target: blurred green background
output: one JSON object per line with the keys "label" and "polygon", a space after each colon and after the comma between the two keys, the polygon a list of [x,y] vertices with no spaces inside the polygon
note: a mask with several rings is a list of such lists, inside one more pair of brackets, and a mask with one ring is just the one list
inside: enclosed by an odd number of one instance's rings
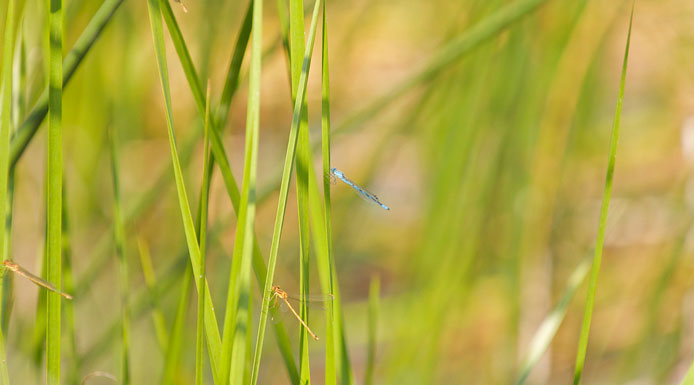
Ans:
{"label": "blurred green background", "polygon": [[[388,213],[359,199],[346,184],[333,185],[333,240],[336,270],[342,296],[346,342],[355,383],[362,384],[367,360],[369,288],[374,277],[381,281],[377,318],[374,384],[510,384],[518,380],[534,334],[565,293],[571,275],[592,255],[631,1],[548,1],[399,93],[398,87],[431,63],[445,46],[515,1],[331,0],[326,5],[329,33],[332,122],[334,127],[332,165],[376,194],[392,209]],[[694,254],[690,237],[694,195],[694,2],[682,0],[636,2],[613,197],[583,382],[587,384],[679,384],[694,358]],[[120,138],[120,173],[133,307],[131,362],[133,384],[157,383],[165,357],[158,345],[138,251],[138,239],[147,244],[160,285],[161,310],[167,325],[173,320],[187,256],[169,156],[163,103],[145,1],[125,0],[77,70],[64,95],[65,200],[74,278],[75,347],[64,338],[64,372],[79,363],[79,378],[95,370],[118,373],[117,263],[112,242],[112,195],[108,131],[115,128]],[[262,79],[258,184],[261,197],[255,229],[262,252],[269,251],[277,198],[275,187],[283,159],[292,110],[287,65],[276,2],[265,2],[264,57]],[[219,99],[230,55],[248,4],[235,1],[186,0],[187,14],[175,2],[171,4],[202,80],[210,78],[213,100]],[[12,228],[12,258],[31,271],[41,272],[45,223],[45,131],[42,127],[17,165]],[[24,279],[14,279],[13,302],[7,335],[7,356],[13,384],[36,384],[44,382],[39,290]],[[178,149],[182,152],[191,206],[196,207],[202,167],[202,123],[167,32],[167,39]],[[219,319],[223,311],[236,219],[217,171],[212,180],[208,276]],[[586,293],[585,282],[578,286],[552,344],[526,379],[531,384],[570,383]],[[26,81],[17,104],[32,107],[46,84],[45,1],[26,0],[19,29],[26,60]],[[291,190],[275,282],[291,293],[299,292],[297,200]],[[247,57],[223,139],[235,175],[243,174]],[[65,3],[65,53],[101,5],[99,1],[70,0]],[[177,380],[180,385],[194,382],[195,301],[192,293]],[[317,41],[307,97],[312,141],[320,141],[320,45]],[[290,383],[272,335],[268,332],[259,382],[265,385]],[[313,382],[322,383],[323,340],[310,345]],[[321,309],[311,312],[311,325],[319,336],[326,334]],[[284,321],[296,349],[300,325],[288,315]],[[398,93],[385,104],[377,104],[388,92]],[[110,383],[95,377],[88,384]]]}

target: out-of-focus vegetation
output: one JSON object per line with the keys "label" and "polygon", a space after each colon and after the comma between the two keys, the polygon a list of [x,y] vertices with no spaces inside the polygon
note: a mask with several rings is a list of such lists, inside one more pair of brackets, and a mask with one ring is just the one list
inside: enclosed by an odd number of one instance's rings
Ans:
{"label": "out-of-focus vegetation", "polygon": [[[39,384],[58,374],[65,384],[132,383],[263,383],[381,384],[557,384],[572,383],[595,245],[632,2],[587,0],[425,1],[269,1],[254,9],[248,2],[213,0],[145,0],[59,1],[1,0],[0,4],[3,62],[0,118],[0,199],[7,203],[8,228],[0,234],[2,256],[45,278],[62,275],[61,289],[75,297],[70,302],[6,270],[1,283],[0,383]],[[613,187],[582,384],[680,384],[694,361],[694,252],[690,235],[694,212],[694,3],[686,0],[642,1],[635,6]],[[270,289],[275,284],[295,296],[318,295],[327,300],[315,306],[293,305],[320,339],[314,341],[291,312],[277,311]],[[328,183],[330,166],[377,194],[390,211],[361,200],[348,185]],[[49,119],[54,133],[62,134],[62,176],[46,158],[60,149],[58,136],[48,140]],[[41,94],[58,80],[60,43],[66,87]],[[203,167],[207,125],[211,161]],[[45,356],[55,348],[63,352],[56,363]],[[56,316],[62,319],[59,339],[54,334]],[[62,269],[56,263],[56,245],[62,249]],[[54,220],[62,205],[62,227]]]}

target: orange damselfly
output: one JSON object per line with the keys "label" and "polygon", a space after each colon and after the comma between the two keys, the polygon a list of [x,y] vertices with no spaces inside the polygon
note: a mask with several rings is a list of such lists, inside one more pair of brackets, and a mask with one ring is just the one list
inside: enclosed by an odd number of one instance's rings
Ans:
{"label": "orange damselfly", "polygon": [[[315,340],[319,340],[319,339],[297,312],[291,304],[288,299],[294,297],[291,297],[283,290],[277,285],[274,285],[271,290],[275,301],[282,300],[287,306],[293,314],[307,331]],[[333,298],[331,297],[324,299],[318,301],[330,300]]]}
{"label": "orange damselfly", "polygon": [[11,271],[23,277],[28,279],[37,285],[42,287],[48,290],[55,292],[60,295],[67,299],[72,299],[72,296],[57,289],[54,285],[47,281],[35,275],[14,262],[5,259],[2,263],[6,269]]}

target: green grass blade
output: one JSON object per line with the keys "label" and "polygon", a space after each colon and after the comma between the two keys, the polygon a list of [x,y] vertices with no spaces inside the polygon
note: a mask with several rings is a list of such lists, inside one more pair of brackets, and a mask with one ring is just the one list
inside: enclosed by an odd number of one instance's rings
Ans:
{"label": "green grass blade", "polygon": [[287,73],[291,89],[292,78],[289,51],[290,53],[289,34],[289,24],[288,5],[286,0],[277,0],[276,3],[279,24],[280,26],[280,39],[282,46],[284,50],[287,54],[286,58],[287,60]]}
{"label": "green grass blade", "polygon": [[574,385],[580,384],[582,374],[584,365],[588,342],[593,309],[597,287],[597,282],[602,256],[607,220],[609,205],[611,197],[613,181],[620,127],[620,123],[626,78],[628,57],[629,53],[631,32],[633,18],[634,2],[632,6],[628,30],[625,50],[622,69],[619,93],[610,142],[607,170],[599,221],[598,231],[591,270],[587,297],[582,325],[579,340],[573,381]]}
{"label": "green grass blade", "polygon": [[[168,2],[163,2],[163,15],[174,44],[178,56],[190,87],[199,112],[204,115],[204,103],[199,79],[183,37]],[[219,359],[218,378],[226,379],[229,375],[232,351],[233,335],[230,331],[233,323],[235,306],[234,295],[241,263],[241,258],[234,258],[230,275],[226,309],[224,322],[222,346]],[[211,133],[213,157],[219,164],[225,186],[233,202],[238,202],[234,207],[236,213],[240,212],[239,202],[240,195],[223,146],[220,136],[213,123]],[[245,32],[246,23],[243,24],[239,39],[244,44],[237,44],[237,49],[234,54],[233,58],[242,57],[238,50],[241,46],[246,47],[248,36]],[[238,78],[238,72],[240,68],[241,60],[232,60],[228,79],[234,77]],[[229,87],[225,90],[228,96],[226,100],[230,102],[235,89],[230,87],[237,85],[238,81],[228,81]],[[220,110],[228,110],[229,106],[220,106]],[[234,64],[240,67],[233,68]],[[245,33],[246,38],[242,39]]]}
{"label": "green grass blade", "polygon": [[[26,108],[25,96],[26,94],[26,59],[25,36],[23,29],[24,8],[20,4],[19,17],[20,22],[17,31],[19,46],[15,53],[16,59],[13,86],[16,90],[13,100],[13,104],[11,118],[11,125],[12,129],[18,127],[25,114]],[[12,309],[13,297],[14,289],[12,285],[13,274],[0,275],[0,309],[0,333],[7,333]],[[14,191],[15,183],[15,173],[13,169],[8,166],[9,170],[8,174],[7,201],[5,229],[5,239],[4,248],[0,250],[3,254],[0,257],[1,260],[11,259],[11,249],[13,214]],[[0,88],[3,81],[3,75],[0,71]],[[9,143],[6,151],[9,153]],[[11,130],[10,137],[14,131]]]}
{"label": "green grass blade", "polygon": [[[331,130],[330,111],[330,88],[328,42],[327,21],[325,5],[323,3],[322,38],[322,59],[321,63],[322,91],[321,121],[322,135],[322,175],[329,175],[331,166],[331,149],[330,134]],[[322,277],[328,277],[327,281],[327,290],[323,289],[323,292],[328,294],[334,298],[334,285],[332,273],[333,259],[332,234],[331,184],[329,178],[322,177],[325,217],[324,236],[326,249],[325,253],[317,253],[320,279],[326,280]],[[326,327],[325,385],[333,385],[337,383],[335,356],[336,356],[335,343],[334,301],[329,301],[327,306]],[[323,256],[327,257],[321,262]]]}
{"label": "green grass blade", "polygon": [[[307,298],[309,292],[310,244],[309,209],[309,173],[313,166],[311,159],[311,150],[308,129],[308,115],[307,106],[304,100],[301,108],[301,112],[295,162],[296,172],[296,184],[299,230],[299,294],[301,298]],[[305,43],[304,15],[303,0],[289,0],[289,58],[291,80],[292,102],[296,101],[296,95],[302,71],[302,60],[304,55]],[[308,345],[309,337],[305,328],[300,328],[299,350],[300,354],[299,361],[300,384],[310,384],[310,369]],[[310,324],[307,301],[301,301],[299,310],[301,318],[308,324]]]}
{"label": "green grass blade", "polygon": [[[12,94],[13,85],[12,70],[12,62],[14,47],[14,28],[15,4],[14,0],[9,0],[7,4],[5,28],[3,47],[2,73],[0,81],[1,86],[0,93],[0,218],[5,218],[8,211],[9,163],[9,142],[12,129],[11,124]],[[4,332],[0,326],[0,384],[10,384],[6,358]],[[8,257],[6,252],[9,241],[9,231],[3,223],[0,227],[0,249],[4,257]],[[3,282],[4,276],[0,280],[0,299],[4,298]],[[5,310],[1,305],[5,303],[3,300],[0,304],[0,320],[4,319]]]}
{"label": "green grass blade", "polygon": [[253,12],[249,83],[249,93],[247,105],[246,135],[244,173],[237,230],[234,247],[233,260],[241,260],[241,267],[237,282],[230,281],[230,285],[235,285],[238,293],[234,298],[238,301],[231,306],[236,306],[234,329],[225,329],[225,336],[233,331],[233,338],[230,373],[230,383],[240,383],[244,381],[246,366],[246,340],[252,326],[248,324],[250,308],[250,283],[253,249],[256,203],[256,188],[258,153],[260,109],[260,92],[262,53],[263,11],[263,0],[255,0],[253,6]]}
{"label": "green grass blade", "polygon": [[205,108],[205,104],[203,87],[198,78],[197,72],[193,66],[192,59],[183,39],[183,37],[176,21],[169,1],[163,0],[160,3],[162,14],[168,30],[171,35],[174,47],[179,57],[184,55],[186,60],[179,60],[183,67],[183,71],[190,87],[193,88],[192,93],[196,104],[202,113]]}
{"label": "green grass blade", "polygon": [[[87,26],[65,58],[63,64],[62,87],[65,87],[72,77],[84,58],[101,34],[103,30],[114,14],[117,9],[124,0],[106,0],[92,18]],[[21,156],[32,139],[49,110],[49,88],[41,96],[27,117],[18,129],[15,136],[11,139],[10,156],[10,165],[13,168]]]}
{"label": "green grass blade", "polygon": [[[230,167],[222,142],[221,137],[216,127],[223,128],[226,122],[231,101],[238,85],[240,68],[251,31],[252,1],[238,35],[237,41],[228,70],[224,88],[219,106],[216,113],[217,121],[210,119],[210,137],[213,156],[210,160],[210,169],[216,160],[219,166],[224,184],[235,212],[239,212],[240,193],[237,184]],[[162,11],[170,33],[173,40],[181,40],[175,44],[179,60],[186,63],[181,65],[187,70],[192,74],[196,74],[195,69],[179,28],[174,16],[170,8],[164,7]],[[282,323],[276,323],[274,327],[277,343],[290,379],[293,384],[298,384],[298,374],[287,334]],[[266,269],[263,258],[257,243],[254,240],[253,266],[256,277],[261,287],[265,286]],[[198,101],[205,100],[199,96],[193,96],[199,111],[203,115],[202,105]],[[236,277],[239,269],[232,265],[231,277]],[[232,318],[225,316],[225,331]],[[186,80],[191,81],[197,79],[197,75],[193,76],[186,75]],[[198,92],[202,88],[191,86],[191,92]],[[228,364],[230,359],[220,361],[222,365]],[[228,294],[228,303],[233,303],[233,299],[230,299]],[[229,350],[226,357],[230,357],[231,351]],[[232,336],[225,334],[228,339]],[[233,305],[226,308],[233,309]],[[235,282],[234,278],[229,282]]]}
{"label": "green grass blade", "polygon": [[520,385],[524,384],[533,368],[535,367],[553,339],[566,314],[569,305],[577,290],[584,280],[588,272],[590,265],[590,259],[583,259],[570,276],[567,285],[561,298],[554,308],[543,321],[531,341],[525,358],[522,365],[520,374],[515,385]]}
{"label": "green grass blade", "polygon": [[206,100],[204,134],[203,175],[201,186],[200,203],[200,227],[199,236],[201,259],[201,274],[197,277],[198,281],[197,289],[198,293],[197,325],[196,342],[196,366],[195,373],[197,385],[202,385],[204,380],[203,366],[204,344],[204,300],[206,273],[206,248],[207,226],[207,217],[210,186],[209,181],[210,173],[207,171],[209,167],[209,129],[210,95],[210,88],[208,83]]}
{"label": "green grass blade", "polygon": [[190,265],[187,265],[186,271],[183,277],[183,283],[181,287],[181,291],[175,317],[167,347],[162,380],[162,385],[167,385],[176,383],[176,375],[179,365],[179,361],[184,333],[184,326],[189,299],[190,286],[192,278],[191,269]]}
{"label": "green grass blade", "polygon": [[278,203],[269,260],[263,293],[263,298],[257,338],[252,370],[251,384],[257,383],[263,346],[265,329],[271,300],[271,288],[273,283],[282,229],[286,210],[291,172],[293,167],[298,137],[298,132],[308,76],[315,37],[321,0],[317,0],[314,6],[314,10],[305,53],[302,64],[302,72],[297,89],[292,118],[287,151],[286,153]]}
{"label": "green grass blade", "polygon": [[[192,218],[176,146],[168,74],[161,16],[160,4],[159,0],[148,0],[148,7],[160,77],[166,106],[166,118],[170,148],[179,203],[193,272],[196,277],[200,273],[200,252],[197,239],[195,226]],[[221,339],[217,322],[208,289],[206,289],[205,308],[205,328],[215,382],[219,383],[217,359],[221,356]]]}
{"label": "green grass blade", "polygon": [[[342,320],[342,315],[338,283],[334,263],[331,234],[330,201],[330,179],[323,177],[324,199],[324,207],[322,207],[319,198],[320,194],[314,173],[309,168],[309,188],[312,193],[309,197],[312,226],[317,234],[314,238],[319,276],[322,291],[333,296],[333,300],[328,305],[326,323],[326,383],[336,383],[339,376],[343,384],[353,384],[354,380],[346,346],[346,338]],[[326,17],[324,11],[323,16],[324,30],[323,28],[324,40],[322,66],[322,128],[323,176],[330,172],[330,139],[329,72],[327,50],[327,38]],[[331,354],[333,363],[331,367]]]}
{"label": "green grass blade", "polygon": [[[66,293],[74,293],[74,284],[72,262],[73,254],[70,239],[71,239],[69,218],[68,213],[66,181],[64,177],[63,184],[63,206],[62,215],[63,237],[63,286]],[[69,354],[68,358],[69,366],[69,370],[67,380],[70,383],[78,383],[80,370],[78,357],[79,357],[77,342],[77,332],[75,328],[75,320],[74,301],[67,301],[63,304],[64,312],[65,328],[69,343]]]}
{"label": "green grass blade", "polygon": [[250,36],[252,24],[252,19],[253,1],[250,1],[244,20],[239,31],[233,54],[229,64],[222,94],[217,112],[214,120],[220,129],[224,127],[228,118],[229,109],[233,96],[237,90],[240,76],[240,70]]}
{"label": "green grass blade", "polygon": [[129,293],[128,265],[125,253],[125,231],[121,216],[121,198],[120,196],[118,142],[117,133],[114,129],[110,131],[111,135],[111,159],[112,173],[113,203],[114,241],[119,268],[119,283],[121,307],[121,377],[120,381],[125,385],[129,385],[131,381],[130,376],[129,348],[130,322],[130,317],[128,309]]}
{"label": "green grass blade", "polygon": [[[312,172],[309,186],[314,193],[309,195],[311,207],[310,208],[312,227],[317,230],[317,235],[314,239],[320,283],[323,292],[332,294],[333,298],[328,305],[328,316],[326,332],[332,339],[333,348],[331,350],[335,356],[335,377],[340,377],[342,384],[353,384],[354,380],[346,346],[346,339],[344,327],[342,320],[341,299],[338,280],[335,271],[335,266],[325,229],[325,217],[320,203],[318,187],[315,181],[315,176]],[[328,345],[326,340],[326,350]]]}
{"label": "green grass blade", "polygon": [[[190,54],[177,22],[168,2],[163,2],[163,15],[174,44],[177,54],[200,114],[206,119],[202,88]],[[234,319],[233,313],[235,309],[234,302],[235,285],[241,264],[240,258],[233,258],[232,263],[232,269],[228,291],[226,310],[224,320],[222,347],[219,358],[218,378],[225,379],[229,376],[233,337],[233,333],[229,332]],[[210,131],[213,155],[212,161],[216,160],[219,164],[225,186],[230,196],[236,212],[240,212],[239,200],[240,196],[236,182],[231,170],[221,139],[215,125],[213,121]],[[249,36],[246,27],[250,32],[250,24],[244,22],[237,46],[234,53],[227,78],[229,86],[225,88],[223,99],[230,103],[232,97],[235,91],[235,87],[238,83],[238,74],[243,55],[239,48],[246,47]],[[220,110],[228,110],[229,105],[220,106]],[[211,172],[212,162],[210,162],[210,168],[206,172]]]}
{"label": "green grass blade", "polygon": [[[62,101],[63,67],[62,51],[63,39],[63,17],[62,0],[50,0],[49,19],[49,86],[48,97],[49,115],[47,159],[47,281],[51,282],[56,288],[61,289],[62,267],[62,174],[63,170],[62,141]],[[47,385],[60,385],[61,377],[61,298],[59,294],[50,291],[47,295],[47,329],[46,338],[47,360]]]}
{"label": "green grass blade", "polygon": [[374,383],[373,378],[375,363],[378,327],[378,321],[380,290],[380,281],[377,277],[373,277],[371,283],[369,292],[368,315],[368,323],[367,354],[364,384],[367,385],[371,385]]}
{"label": "green grass blade", "polygon": [[149,248],[143,239],[138,239],[138,247],[141,265],[145,282],[150,295],[152,308],[152,315],[156,337],[159,346],[162,351],[166,351],[167,342],[169,338],[166,323],[161,308],[157,287],[157,282],[152,263]]}

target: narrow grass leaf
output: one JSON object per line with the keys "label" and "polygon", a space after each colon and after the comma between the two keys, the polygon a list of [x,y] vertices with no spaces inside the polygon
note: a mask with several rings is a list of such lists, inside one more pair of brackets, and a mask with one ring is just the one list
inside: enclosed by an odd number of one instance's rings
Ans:
{"label": "narrow grass leaf", "polygon": [[[157,61],[166,107],[166,121],[177,192],[193,273],[196,276],[200,274],[200,254],[195,227],[192,217],[184,183],[176,145],[173,122],[173,116],[167,66],[160,6],[160,0],[148,0],[148,8],[153,36]],[[205,329],[215,383],[220,383],[218,375],[218,364],[217,360],[220,356],[221,348],[221,339],[217,322],[208,289],[205,289],[205,304]]]}
{"label": "narrow grass leaf", "polygon": [[[14,0],[9,0],[7,4],[5,28],[3,46],[2,75],[0,81],[0,194],[0,218],[6,218],[8,197],[9,177],[9,142],[12,129],[11,124],[13,78],[12,77],[12,62],[14,47],[14,10],[15,4]],[[5,348],[5,340],[3,331],[0,326],[0,383],[9,385],[9,376],[7,366],[7,360]],[[2,222],[0,226],[0,249],[4,257],[8,257],[5,251],[9,242],[9,230]],[[5,309],[1,306],[5,301],[0,301],[0,320],[4,319]],[[4,293],[3,286],[4,276],[0,281],[0,300]]]}
{"label": "narrow grass leaf", "polygon": [[121,377],[120,381],[125,385],[130,385],[129,341],[130,329],[130,316],[128,311],[129,293],[128,265],[125,253],[125,231],[121,216],[121,199],[120,195],[118,143],[117,132],[114,128],[110,132],[112,177],[113,199],[114,242],[119,269],[119,284],[121,315]]}
{"label": "narrow grass leaf", "polygon": [[[74,284],[72,262],[72,254],[70,226],[69,217],[68,213],[66,181],[64,177],[63,182],[63,204],[62,215],[63,237],[63,284],[64,290],[68,293],[74,293]],[[74,301],[66,301],[64,304],[64,310],[65,330],[68,337],[69,347],[69,354],[68,358],[69,366],[67,381],[73,383],[78,383],[80,371],[79,362],[79,356],[77,344],[77,333],[75,327],[75,320]]]}
{"label": "narrow grass leaf", "polygon": [[[325,3],[323,5],[322,36],[322,66],[321,70],[322,88],[321,120],[322,138],[322,175],[329,175],[331,166],[331,149],[330,134],[331,130],[330,111],[330,85],[329,66],[327,20]],[[331,203],[331,184],[329,178],[323,177],[324,216],[325,220],[324,235],[326,252],[316,254],[319,260],[324,256],[328,257],[318,264],[320,277],[327,277],[327,288],[323,287],[323,292],[334,298],[334,282],[332,274],[333,261]],[[335,385],[337,381],[335,366],[335,342],[334,301],[329,301],[327,308],[326,327],[325,385]]]}
{"label": "narrow grass leaf", "polygon": [[297,89],[293,112],[288,144],[284,165],[284,169],[280,186],[280,192],[273,233],[271,248],[266,275],[260,319],[252,370],[251,383],[257,384],[264,339],[265,330],[272,294],[271,290],[273,283],[281,235],[286,209],[291,172],[293,167],[298,137],[298,133],[303,103],[305,97],[306,87],[317,26],[318,16],[321,0],[315,2],[312,20],[302,66],[302,71]]}
{"label": "narrow grass leaf", "polygon": [[230,281],[230,285],[235,285],[238,293],[234,298],[238,301],[232,306],[236,306],[234,329],[225,329],[225,335],[233,332],[233,339],[230,374],[230,383],[240,383],[244,381],[246,366],[246,341],[252,327],[248,323],[251,306],[250,297],[250,281],[253,249],[256,203],[256,188],[258,153],[260,109],[260,89],[262,56],[263,6],[263,0],[254,0],[253,8],[248,100],[247,105],[244,173],[234,250],[232,259],[241,261],[241,267],[237,282]]}
{"label": "narrow grass leaf", "polygon": [[[63,15],[62,0],[50,0],[49,19],[49,86],[48,97],[49,115],[47,159],[47,281],[52,283],[57,289],[61,290],[62,266],[62,181],[63,165],[62,142],[62,109],[63,61],[62,57],[63,35]],[[60,385],[61,377],[61,298],[59,294],[52,292],[47,292],[47,331],[46,335],[47,363],[47,385]]]}
{"label": "narrow grass leaf", "polygon": [[[313,166],[311,159],[311,152],[308,129],[308,115],[307,106],[304,100],[301,107],[301,112],[295,162],[296,172],[296,183],[299,230],[299,297],[306,299],[309,292],[310,243],[309,208],[309,171]],[[304,13],[303,0],[289,0],[289,48],[292,102],[295,102],[302,71],[302,60],[304,55],[305,45]],[[300,328],[299,350],[300,354],[299,361],[300,384],[310,384],[309,343],[309,337],[305,328]],[[309,323],[308,302],[304,299],[300,304],[300,315],[303,322]]]}
{"label": "narrow grass leaf", "polygon": [[522,365],[520,374],[515,385],[520,385],[524,384],[533,368],[535,367],[555,336],[558,329],[564,319],[569,305],[577,290],[587,275],[590,265],[590,259],[583,259],[573,272],[568,280],[567,285],[561,298],[557,304],[543,321],[531,341],[525,358]]}
{"label": "narrow grass leaf", "polygon": [[189,299],[190,286],[192,278],[191,268],[188,264],[184,277],[178,304],[167,347],[164,365],[164,370],[161,385],[176,384],[177,372],[180,366],[179,360],[182,347],[184,332],[184,327]]}
{"label": "narrow grass leaf", "polygon": [[354,384],[354,379],[346,346],[346,337],[342,317],[341,297],[339,290],[339,284],[335,270],[335,261],[329,253],[328,239],[325,224],[325,216],[322,209],[315,174],[311,171],[309,187],[314,193],[309,195],[311,220],[312,226],[317,235],[314,239],[317,257],[318,272],[322,291],[331,295],[333,299],[328,305],[328,324],[325,332],[333,338],[333,349],[336,363],[335,376],[340,378],[341,384]]}
{"label": "narrow grass leaf", "polygon": [[590,330],[591,319],[594,306],[597,287],[597,283],[603,250],[609,205],[611,197],[620,127],[620,123],[624,94],[633,17],[634,4],[633,2],[630,17],[625,50],[623,62],[619,92],[609,149],[607,170],[599,221],[598,231],[590,275],[589,284],[584,314],[579,340],[573,381],[574,385],[580,384],[582,374],[584,366]]}
{"label": "narrow grass leaf", "polygon": [[203,366],[204,344],[204,300],[206,273],[206,248],[207,226],[207,217],[210,186],[209,181],[210,173],[207,172],[209,165],[209,133],[210,87],[208,82],[205,111],[204,138],[203,171],[203,179],[201,184],[200,205],[200,220],[199,241],[201,257],[201,274],[197,277],[198,281],[197,289],[198,293],[197,323],[196,344],[196,366],[195,373],[197,385],[202,385],[204,380]]}
{"label": "narrow grass leaf", "polygon": [[152,263],[149,248],[145,241],[142,239],[138,239],[138,248],[143,275],[145,283],[149,292],[152,309],[152,315],[156,337],[159,346],[162,351],[166,350],[167,342],[169,338],[166,323],[162,312],[157,289],[157,282]]}

